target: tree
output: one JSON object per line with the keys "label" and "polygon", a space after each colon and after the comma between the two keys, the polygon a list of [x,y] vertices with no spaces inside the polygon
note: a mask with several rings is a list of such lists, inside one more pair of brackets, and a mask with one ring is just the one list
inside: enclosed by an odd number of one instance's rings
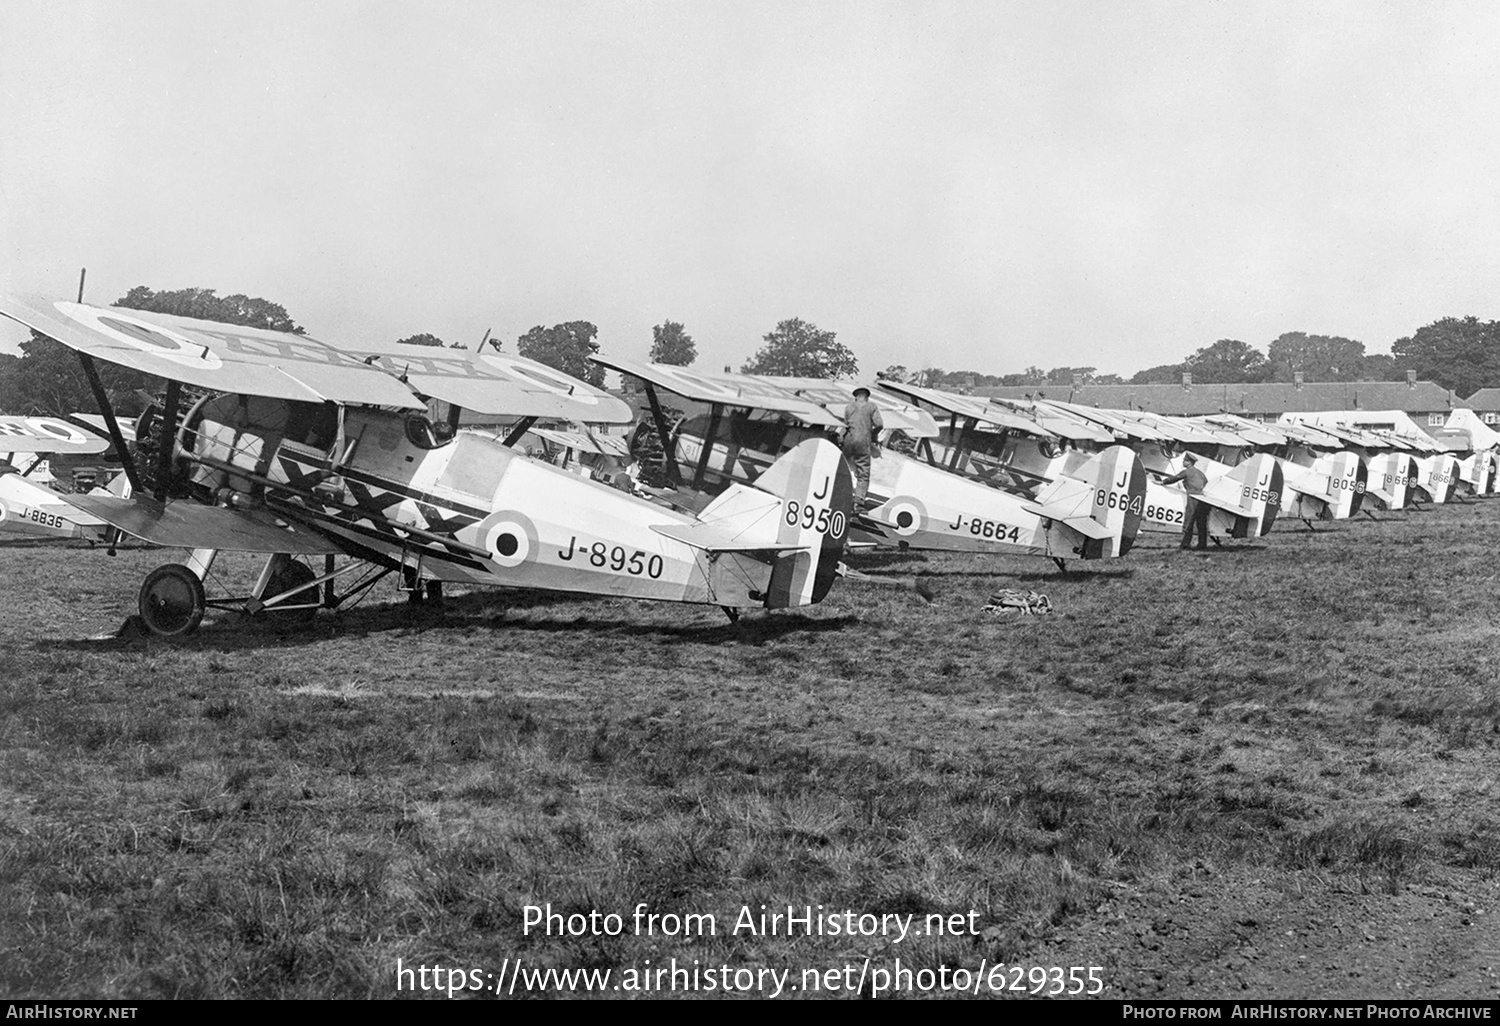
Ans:
{"label": "tree", "polygon": [[1246,343],[1238,340],[1220,339],[1210,346],[1199,349],[1186,362],[1186,369],[1192,373],[1194,382],[1207,384],[1259,382],[1263,380],[1267,357]]}
{"label": "tree", "polygon": [[1138,372],[1131,377],[1129,384],[1175,384],[1180,383],[1182,373],[1189,368],[1186,363],[1157,365]]}
{"label": "tree", "polygon": [[887,380],[902,383],[908,383],[908,369],[903,365],[891,365],[876,374],[877,380]]}
{"label": "tree", "polygon": [[237,294],[225,297],[216,297],[214,289],[194,288],[157,292],[143,285],[134,287],[123,297],[115,301],[115,306],[305,335],[305,330],[293,322],[283,306],[263,299]]}
{"label": "tree", "polygon": [[1060,385],[1072,385],[1076,374],[1081,384],[1088,384],[1094,381],[1096,375],[1097,367],[1069,367],[1065,366],[1052,369],[1045,374],[1043,379],[1045,384]]}
{"label": "tree", "polygon": [[1269,381],[1292,382],[1299,370],[1307,382],[1361,380],[1364,370],[1364,344],[1347,338],[1307,334],[1303,332],[1287,332],[1275,339],[1268,348]]}
{"label": "tree", "polygon": [[857,360],[849,349],[837,341],[835,332],[819,330],[815,325],[795,318],[779,322],[774,331],[764,336],[765,345],[740,370],[745,373],[816,378],[834,378],[857,375],[858,369]]}
{"label": "tree", "polygon": [[[0,408],[15,414],[35,414],[65,417],[76,412],[101,413],[76,351],[34,330],[30,338],[20,344],[22,355],[11,364],[0,392]],[[95,365],[113,410],[122,417],[135,417],[145,406],[136,392],[153,393],[160,389],[159,378],[97,359]]]}
{"label": "tree", "polygon": [[1418,378],[1434,381],[1464,396],[1470,395],[1479,388],[1500,385],[1500,321],[1481,322],[1474,315],[1461,318],[1443,318],[1419,329],[1413,335],[1399,339],[1392,344],[1392,354],[1397,364],[1416,371]]}
{"label": "tree", "polygon": [[[13,412],[64,416],[76,412],[100,412],[76,352],[34,330],[30,339],[21,344],[22,356],[6,367],[4,381],[0,385],[0,406]],[[294,323],[282,305],[240,294],[219,298],[213,289],[193,288],[157,292],[143,285],[134,287],[114,306],[301,334],[305,331]],[[162,388],[160,379],[99,360],[95,364],[111,405],[120,416],[137,416],[145,406],[137,391],[153,394]]]}
{"label": "tree", "polygon": [[430,333],[419,333],[397,340],[397,344],[402,344],[435,347],[443,347],[447,344],[440,338]]}
{"label": "tree", "polygon": [[1370,354],[1363,357],[1359,380],[1370,381],[1395,381],[1404,379],[1404,372],[1399,369],[1393,356],[1386,354]]}
{"label": "tree", "polygon": [[653,343],[649,356],[650,361],[681,366],[691,365],[697,357],[695,344],[691,336],[686,333],[682,324],[668,320],[653,328]]}
{"label": "tree", "polygon": [[521,356],[546,364],[598,387],[602,387],[605,371],[603,367],[589,362],[586,358],[600,348],[594,340],[598,332],[597,326],[585,321],[573,321],[547,328],[536,326],[518,338],[518,351]]}

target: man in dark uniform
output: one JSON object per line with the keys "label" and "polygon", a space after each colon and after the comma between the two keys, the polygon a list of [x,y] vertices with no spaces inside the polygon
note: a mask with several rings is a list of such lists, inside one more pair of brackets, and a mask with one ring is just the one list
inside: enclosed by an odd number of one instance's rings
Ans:
{"label": "man in dark uniform", "polygon": [[1162,480],[1162,484],[1167,485],[1182,482],[1187,492],[1187,501],[1180,549],[1189,550],[1195,527],[1198,537],[1197,549],[1207,550],[1208,522],[1211,507],[1199,498],[1207,484],[1206,475],[1196,467],[1196,456],[1190,452],[1183,456],[1183,470]]}
{"label": "man in dark uniform", "polygon": [[871,400],[869,388],[861,386],[854,390],[854,401],[847,405],[844,415],[843,451],[851,467],[855,479],[854,509],[857,513],[862,510],[869,483],[872,458],[879,455],[877,437],[884,426],[878,408]]}

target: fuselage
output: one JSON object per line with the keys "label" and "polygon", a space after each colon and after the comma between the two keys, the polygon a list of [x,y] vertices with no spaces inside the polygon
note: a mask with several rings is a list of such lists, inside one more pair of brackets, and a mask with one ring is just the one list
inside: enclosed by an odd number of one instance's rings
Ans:
{"label": "fuselage", "polygon": [[[435,433],[426,418],[369,407],[332,408],[252,397],[218,396],[197,407],[182,433],[191,483],[200,494],[237,505],[263,504],[338,541],[348,552],[388,566],[403,567],[422,579],[557,590],[742,607],[788,604],[786,560],[766,553],[710,552],[662,533],[695,525],[696,519],[527,457],[493,439],[468,432],[445,438]],[[783,498],[762,493],[765,523],[756,526],[770,550],[784,533]]]}
{"label": "fuselage", "polygon": [[[1094,538],[1036,509],[1047,496],[1039,489],[1031,496],[1001,489],[1000,482],[902,454],[886,446],[872,459],[863,521],[876,542],[926,550],[1006,553],[1064,558],[1099,558],[1124,554],[1131,547],[1140,513],[1140,473],[1131,455],[1120,468],[1112,464],[1100,475],[1099,488],[1066,500],[1066,507],[1077,517],[1114,525],[1117,538]],[[718,487],[729,481],[752,481],[780,450],[822,432],[780,420],[733,415],[721,421],[712,441],[706,441],[711,423],[702,417],[683,422],[673,441],[681,475],[701,487]],[[1077,453],[1077,471],[1092,457]]]}

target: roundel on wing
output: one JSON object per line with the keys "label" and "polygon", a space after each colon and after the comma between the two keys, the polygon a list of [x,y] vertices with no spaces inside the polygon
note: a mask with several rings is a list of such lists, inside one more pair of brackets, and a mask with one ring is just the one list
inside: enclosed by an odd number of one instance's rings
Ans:
{"label": "roundel on wing", "polygon": [[927,515],[924,505],[914,497],[903,496],[895,499],[888,505],[886,512],[887,521],[893,528],[896,534],[901,537],[911,537],[920,531],[926,523]]}
{"label": "roundel on wing", "polygon": [[140,320],[115,310],[100,310],[74,303],[58,302],[53,305],[65,317],[111,339],[143,352],[200,368],[214,370],[222,367],[222,361],[211,349],[169,329]]}
{"label": "roundel on wing", "polygon": [[508,373],[556,394],[568,397],[576,401],[591,404],[598,404],[598,397],[585,382],[544,366],[534,366],[513,360],[503,355],[486,353],[482,358],[487,363],[498,366]]}
{"label": "roundel on wing", "polygon": [[7,519],[8,513],[8,509],[4,501],[0,499],[0,523],[3,523]]}
{"label": "roundel on wing", "polygon": [[494,562],[505,568],[513,568],[531,559],[538,549],[538,538],[535,526],[529,517],[517,511],[505,510],[496,514],[497,519],[489,527],[485,537],[485,546]]}
{"label": "roundel on wing", "polygon": [[82,444],[90,441],[90,436],[68,424],[55,420],[43,418],[28,418],[27,425],[44,434],[75,444]]}

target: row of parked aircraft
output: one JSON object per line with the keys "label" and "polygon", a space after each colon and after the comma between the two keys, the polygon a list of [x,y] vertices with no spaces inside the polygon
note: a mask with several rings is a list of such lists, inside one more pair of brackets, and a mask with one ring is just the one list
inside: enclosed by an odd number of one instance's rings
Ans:
{"label": "row of parked aircraft", "polygon": [[[589,428],[628,424],[636,414],[621,400],[544,365],[499,353],[358,344],[72,302],[4,297],[0,313],[75,349],[103,413],[88,419],[0,418],[0,452],[16,462],[0,476],[0,534],[116,540],[125,535],[189,552],[145,577],[137,606],[146,629],[169,638],[192,632],[209,607],[296,617],[349,601],[392,572],[416,598],[459,581],[717,605],[728,611],[801,607],[822,600],[838,576],[855,576],[842,560],[849,545],[1033,555],[1064,561],[1124,557],[1142,530],[1181,531],[1188,495],[1160,482],[1196,452],[1215,539],[1258,537],[1280,516],[1333,521],[1417,501],[1446,502],[1460,486],[1478,496],[1496,491],[1495,455],[1488,446],[1460,460],[1423,436],[1308,422],[1261,424],[1228,415],[1193,420],[1043,401],[987,400],[883,380],[876,395],[887,431],[861,508],[855,508],[851,470],[834,440],[853,386],[825,380],[722,374],[599,356],[596,362],[639,382],[650,408],[636,434],[656,436],[668,488],[602,482],[554,464],[629,457],[616,439]],[[96,373],[101,359],[166,379],[166,397],[133,426],[119,422]],[[34,480],[41,460],[98,459],[107,449],[120,460],[120,474],[108,487],[62,495]],[[209,570],[223,550],[264,554],[265,564],[249,594],[208,597]],[[464,410],[514,423],[499,437],[459,427]],[[709,412],[673,422],[661,393],[705,405]],[[549,459],[523,453],[522,439],[536,440]],[[536,427],[538,420],[579,425],[569,432]]]}

